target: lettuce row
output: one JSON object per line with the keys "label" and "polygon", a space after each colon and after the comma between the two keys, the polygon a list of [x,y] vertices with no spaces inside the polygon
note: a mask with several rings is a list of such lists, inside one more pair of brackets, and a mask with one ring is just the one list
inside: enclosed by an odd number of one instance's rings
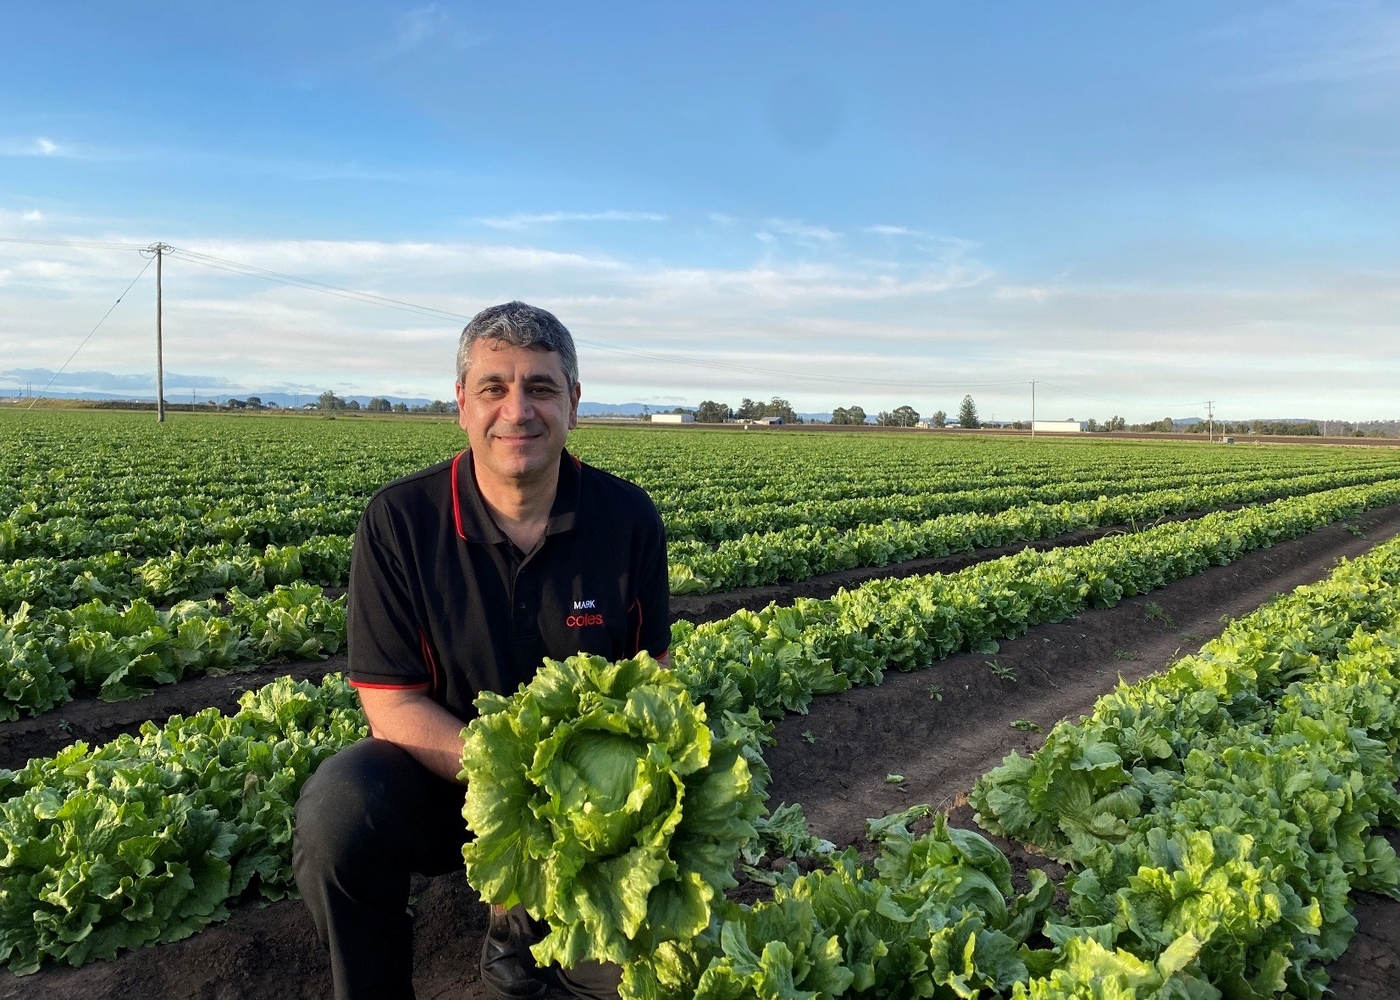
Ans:
{"label": "lettuce row", "polygon": [[[1000,635],[1019,634],[1033,618],[1077,609],[1090,599],[1101,604],[1231,558],[1237,553],[1394,498],[1377,486],[1336,491],[1106,539],[1066,553],[1025,553],[950,576],[875,583],[827,602],[799,602],[799,608],[770,608],[757,615],[744,612],[714,626],[679,628],[674,674],[709,721],[722,718],[747,730],[739,751],[756,781],[762,773],[758,711],[771,716],[804,708],[814,691],[840,690],[852,682],[878,683],[885,658],[908,670],[956,648],[978,648]],[[1176,975],[1183,945],[1170,944],[1155,961],[1139,960],[1114,947],[1113,929],[1077,922],[1045,925],[1047,935],[1060,934],[1063,960],[1080,964],[1059,966],[1037,989],[1055,981],[1068,990],[1092,969],[1112,969],[1121,984],[1166,982]],[[78,845],[51,843],[41,824],[47,805],[35,802],[2,821],[9,859],[45,855],[58,871]],[[128,841],[144,845],[144,808],[115,814],[106,830],[105,850],[115,852]],[[325,756],[364,732],[352,707],[353,725],[321,728],[306,744]],[[201,751],[173,747],[162,766],[201,774],[211,759]],[[192,840],[188,852],[162,840],[162,862],[193,867],[206,853],[202,841]],[[28,900],[8,911],[0,895],[0,927],[20,926],[34,910]],[[1372,594],[1362,587],[1340,604],[1339,619],[1368,607]],[[173,909],[154,911],[147,926],[185,925]],[[30,764],[53,773],[55,787],[64,789],[59,757]],[[122,909],[99,911],[96,927],[114,927],[123,921]],[[676,943],[662,941],[656,951],[685,965]],[[1150,730],[1140,733],[1142,747],[1161,749]],[[80,949],[62,952],[67,960],[84,961],[89,954]],[[11,963],[28,969],[34,961],[32,951]],[[286,860],[289,845],[283,840],[274,853]],[[260,849],[257,835],[249,835],[248,850]],[[268,629],[263,638],[278,641],[279,629]],[[0,783],[0,795],[13,796],[12,786]],[[133,936],[134,944],[155,939]]]}
{"label": "lettuce row", "polygon": [[1400,552],[1397,539],[1338,569],[1331,578],[1264,607],[1165,672],[1101,698],[1091,715],[1077,724],[1061,723],[1030,759],[1014,754],[977,783],[971,798],[984,828],[1019,839],[1074,865],[1066,927],[1095,928],[1102,938],[1150,961],[1184,932],[1202,941],[1198,967],[1234,997],[1322,996],[1326,980],[1321,964],[1342,954],[1353,932],[1347,897],[1353,887],[1400,897],[1400,861],[1376,827],[1400,822],[1395,756],[1400,740]]}
{"label": "lettuce row", "polygon": [[52,758],[34,760],[18,771],[0,770],[0,959],[19,975],[36,971],[45,959],[78,965],[134,947],[182,938],[228,915],[227,904],[253,885],[268,900],[293,892],[290,853],[294,803],[305,780],[332,752],[368,734],[354,693],[339,675],[330,675],[318,686],[283,678],[241,697],[239,712],[227,717],[212,707],[189,717],[173,716],[162,728],[145,722],[139,736],[124,736],[95,750],[79,742]]}
{"label": "lettuce row", "polygon": [[134,556],[153,556],[223,543],[257,547],[299,544],[319,536],[350,536],[355,530],[364,507],[364,497],[311,501],[305,506],[283,507],[270,497],[262,499],[266,506],[233,512],[223,506],[208,510],[196,517],[172,513],[155,516],[138,512],[157,498],[149,498],[135,505],[136,512],[94,518],[80,513],[45,518],[33,503],[21,505],[11,516],[0,521],[0,559],[15,560],[37,557],[65,560],[99,557],[116,550]]}
{"label": "lettuce row", "polygon": [[1165,524],[1139,533],[1105,537],[1087,546],[1039,551],[1028,550],[949,574],[877,580],[824,600],[800,599],[786,608],[771,604],[760,612],[740,611],[727,619],[698,626],[679,621],[672,628],[672,651],[675,668],[697,702],[705,703],[712,713],[756,708],[766,718],[804,710],[813,696],[880,681],[886,667],[914,670],[961,650],[994,650],[997,641],[1022,635],[1032,625],[1063,620],[1087,607],[1110,607],[1124,597],[1148,592],[1277,541],[1296,537],[1333,521],[1400,500],[1400,481],[1351,487],[1277,501],[1261,507],[1213,513],[1192,521]]}
{"label": "lettuce row", "polygon": [[1012,996],[1020,999],[1094,995],[1085,989],[1095,985],[1104,997],[1175,997],[1181,1000],[1217,1000],[1219,994],[1192,964],[1200,943],[1184,934],[1158,962],[1147,962],[1103,942],[1097,933],[1065,933],[1045,919],[1052,914],[1054,887],[1042,871],[1030,869],[1028,892],[1014,893],[1009,860],[980,834],[949,827],[940,814],[927,834],[915,838],[907,825],[932,811],[927,805],[867,823],[867,837],[878,846],[872,873],[851,848],[834,858],[829,869],[801,876],[791,867],[771,900],[748,907],[728,903],[709,928],[686,945],[668,945],[653,958],[624,967],[622,1000],[735,1000],[753,998],[875,997],[902,1000],[936,997]]}
{"label": "lettuce row", "polygon": [[717,592],[815,576],[856,567],[882,566],[912,559],[943,556],[1112,525],[1134,524],[1165,516],[1379,481],[1389,478],[1386,471],[1369,470],[1332,472],[1281,479],[1267,478],[1213,485],[1187,484],[1145,492],[1055,503],[1029,498],[1006,509],[952,513],[922,521],[890,520],[843,529],[808,524],[721,541],[715,548],[697,541],[672,542],[670,549],[670,588],[672,595]]}
{"label": "lettuce row", "polygon": [[77,559],[31,558],[16,561],[0,569],[0,613],[12,614],[24,603],[33,609],[70,608],[98,598],[105,601],[143,599],[157,605],[221,596],[234,589],[248,595],[257,595],[281,585],[303,582],[326,586],[343,586],[347,580],[353,539],[345,536],[315,536],[296,545],[268,546],[261,552],[246,545],[236,546],[226,541],[142,560],[115,551]]}
{"label": "lettuce row", "polygon": [[26,605],[11,617],[0,616],[0,720],[15,720],[23,709],[36,716],[70,700],[75,692],[93,692],[106,701],[136,697],[154,687],[207,671],[260,664],[282,657],[319,658],[338,651],[345,641],[345,598],[327,599],[316,585],[277,586],[271,593],[251,598],[234,589],[227,596],[229,611],[224,614],[215,601],[184,601],[165,611],[142,599],[117,607],[98,599],[70,610],[52,610],[32,615]]}
{"label": "lettuce row", "polygon": [[[894,520],[915,523],[949,514],[995,513],[1039,502],[1055,504],[1197,486],[1267,482],[1282,485],[1294,479],[1318,474],[1315,467],[1303,470],[1268,468],[1245,472],[1183,467],[1145,472],[1138,468],[1078,468],[1066,464],[1052,471],[973,475],[961,483],[952,475],[919,490],[904,479],[882,490],[866,484],[847,499],[808,498],[811,473],[796,473],[785,482],[773,483],[774,469],[765,466],[751,473],[774,485],[772,496],[761,503],[751,498],[735,504],[735,489],[688,483],[672,504],[662,495],[655,497],[671,539],[684,543],[717,544],[751,535],[783,530],[827,528],[842,530]],[[1327,486],[1359,485],[1396,476],[1393,460],[1332,469],[1322,476],[1333,477]]]}

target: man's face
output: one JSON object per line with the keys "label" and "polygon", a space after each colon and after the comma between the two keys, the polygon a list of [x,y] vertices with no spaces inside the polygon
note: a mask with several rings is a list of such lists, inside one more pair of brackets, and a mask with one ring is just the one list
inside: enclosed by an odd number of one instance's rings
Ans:
{"label": "man's face", "polygon": [[576,426],[580,387],[569,388],[560,357],[556,352],[514,346],[498,340],[482,339],[472,343],[466,377],[456,385],[460,425],[468,435],[478,476],[486,475],[500,482],[523,483],[552,473],[563,451],[568,431]]}

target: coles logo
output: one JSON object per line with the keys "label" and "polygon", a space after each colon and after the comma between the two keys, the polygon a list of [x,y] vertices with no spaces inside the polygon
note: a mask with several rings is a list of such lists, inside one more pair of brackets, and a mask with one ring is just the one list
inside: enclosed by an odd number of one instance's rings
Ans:
{"label": "coles logo", "polygon": [[571,627],[583,627],[602,626],[604,623],[604,617],[600,614],[591,613],[587,614],[570,615],[566,619],[566,626]]}

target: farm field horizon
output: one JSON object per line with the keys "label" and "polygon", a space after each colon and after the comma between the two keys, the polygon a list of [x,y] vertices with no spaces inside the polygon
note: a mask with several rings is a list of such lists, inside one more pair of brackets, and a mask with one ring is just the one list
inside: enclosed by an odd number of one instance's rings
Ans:
{"label": "farm field horizon", "polygon": [[[736,740],[756,775],[755,810],[801,805],[800,834],[759,820],[712,925],[743,927],[756,951],[806,892],[888,893],[925,937],[885,928],[889,959],[857,956],[854,916],[816,908],[840,956],[822,987],[807,961],[790,957],[794,989],[831,993],[878,997],[913,975],[969,996],[1070,995],[1087,970],[1115,968],[1127,989],[1318,996],[1330,967],[1333,987],[1400,998],[1400,967],[1372,960],[1400,944],[1400,865],[1388,840],[1400,818],[1395,782],[1400,664],[1400,451],[1370,447],[1208,445],[1193,441],[588,427],[570,433],[569,452],[650,492],[668,530],[675,693],[703,709],[717,745]],[[8,962],[0,996],[330,996],[329,970],[289,879],[290,811],[302,782],[324,758],[365,732],[355,696],[344,684],[345,586],[359,514],[379,486],[461,452],[466,436],[450,421],[218,416],[44,409],[0,412],[0,961]],[[476,893],[460,873],[416,885],[420,997],[486,997],[473,963],[485,927]],[[670,1000],[696,988],[636,959],[632,996]],[[872,828],[864,823],[922,803],[933,811]],[[1183,900],[1207,897],[1223,918],[1208,920]],[[961,879],[993,887],[974,899],[955,890]],[[945,858],[912,872],[909,851]]]}

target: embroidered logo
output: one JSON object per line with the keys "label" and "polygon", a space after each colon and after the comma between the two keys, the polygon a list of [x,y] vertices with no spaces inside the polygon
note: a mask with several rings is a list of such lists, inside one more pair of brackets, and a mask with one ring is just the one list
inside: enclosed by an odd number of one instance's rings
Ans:
{"label": "embroidered logo", "polygon": [[590,599],[588,600],[578,600],[573,602],[573,610],[577,611],[584,610],[592,610],[596,608],[596,599]]}
{"label": "embroidered logo", "polygon": [[593,613],[589,614],[572,615],[566,618],[566,626],[571,628],[582,627],[602,626],[604,623],[604,617],[600,614]]}

